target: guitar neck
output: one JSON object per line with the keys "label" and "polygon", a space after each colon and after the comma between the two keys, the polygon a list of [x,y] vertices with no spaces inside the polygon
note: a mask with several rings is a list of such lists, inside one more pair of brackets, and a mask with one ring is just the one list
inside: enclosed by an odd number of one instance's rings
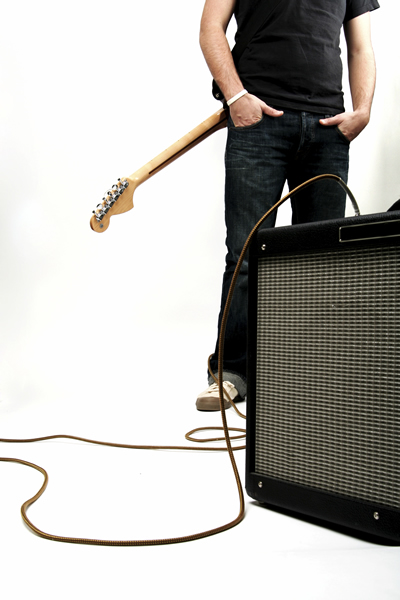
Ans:
{"label": "guitar neck", "polygon": [[226,109],[221,109],[196,127],[154,158],[128,178],[136,184],[135,188],[155,174],[157,173],[218,130],[226,127],[228,115]]}
{"label": "guitar neck", "polygon": [[101,203],[97,207],[90,221],[90,225],[93,230],[97,232],[103,232],[108,228],[110,217],[116,214],[126,212],[133,208],[133,193],[138,186],[214,133],[227,126],[228,113],[226,109],[221,109],[196,127],[131,175],[125,178],[107,192]]}

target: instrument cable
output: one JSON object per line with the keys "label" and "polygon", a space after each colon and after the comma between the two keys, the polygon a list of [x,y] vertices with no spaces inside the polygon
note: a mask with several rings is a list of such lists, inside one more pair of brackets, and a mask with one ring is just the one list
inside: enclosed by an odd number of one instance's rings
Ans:
{"label": "instrument cable", "polygon": [[[243,490],[240,477],[234,455],[234,451],[245,449],[245,445],[232,448],[231,441],[245,438],[245,430],[228,426],[223,399],[224,395],[241,418],[246,418],[238,409],[224,389],[222,377],[217,379],[211,371],[209,358],[208,364],[210,373],[218,385],[220,408],[222,423],[222,427],[203,427],[194,429],[186,434],[186,440],[199,443],[225,440],[227,448],[213,447],[133,445],[99,441],[77,436],[60,434],[28,439],[12,439],[0,438],[0,442],[7,443],[30,443],[55,439],[69,439],[98,445],[129,449],[152,450],[180,450],[227,451],[229,456],[236,483],[239,496],[239,512],[236,518],[231,522],[209,530],[181,537],[145,540],[109,540],[82,538],[60,536],[42,531],[31,522],[27,515],[28,508],[41,497],[45,490],[49,480],[47,472],[42,467],[18,458],[8,458],[0,457],[0,461],[22,464],[38,471],[43,475],[44,481],[38,492],[31,498],[25,501],[21,507],[22,518],[31,531],[41,537],[49,540],[79,544],[110,546],[135,546],[164,545],[197,540],[223,532],[237,525],[243,520],[245,513],[245,506]],[[315,177],[300,185],[280,199],[259,221],[253,228],[244,245],[234,273],[227,298],[220,329],[218,359],[218,374],[223,372],[223,360],[226,325],[232,299],[238,276],[247,251],[254,236],[259,228],[269,215],[279,208],[287,199],[317,181],[323,179],[332,179],[338,182],[348,195],[352,203],[356,216],[360,214],[357,203],[352,193],[345,183],[338,176],[326,174]],[[200,439],[193,437],[198,431],[216,430],[223,431],[224,436],[205,439]],[[230,436],[230,431],[240,432],[240,435]]]}

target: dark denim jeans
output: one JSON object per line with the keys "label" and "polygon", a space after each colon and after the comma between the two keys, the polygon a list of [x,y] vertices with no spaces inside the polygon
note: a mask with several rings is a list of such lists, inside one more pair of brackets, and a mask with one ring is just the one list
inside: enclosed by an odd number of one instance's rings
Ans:
{"label": "dark denim jeans", "polygon": [[[283,116],[275,118],[266,115],[257,123],[248,127],[236,128],[229,119],[225,160],[226,172],[225,197],[225,216],[227,231],[227,244],[226,267],[223,279],[221,306],[218,324],[218,336],[223,312],[233,273],[244,244],[251,230],[259,220],[280,198],[286,181],[290,190],[314,176],[328,173],[337,175],[347,182],[349,159],[349,142],[336,127],[325,127],[319,123],[319,119],[332,115],[285,110]],[[224,352],[224,380],[229,379],[236,387],[243,398],[246,392],[247,298],[247,281],[248,263],[245,259],[235,289],[226,330]],[[332,180],[316,182],[292,198],[292,224],[344,217],[346,194],[339,184]],[[274,227],[277,213],[273,213],[262,226]],[[217,372],[218,342],[211,363],[213,371]]]}

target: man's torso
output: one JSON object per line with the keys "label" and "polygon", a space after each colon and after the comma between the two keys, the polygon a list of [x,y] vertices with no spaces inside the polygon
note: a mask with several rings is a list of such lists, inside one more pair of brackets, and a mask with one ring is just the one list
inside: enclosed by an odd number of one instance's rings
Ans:
{"label": "man's torso", "polygon": [[[267,21],[255,35],[240,59],[238,66],[239,74],[245,88],[269,104],[278,108],[289,108],[329,114],[336,114],[344,111],[342,85],[342,66],[340,44],[341,29],[344,22],[379,6],[376,0],[282,0]],[[238,26],[237,41],[246,26],[249,16],[256,9],[257,3],[270,0],[237,0],[235,8],[235,16]]]}

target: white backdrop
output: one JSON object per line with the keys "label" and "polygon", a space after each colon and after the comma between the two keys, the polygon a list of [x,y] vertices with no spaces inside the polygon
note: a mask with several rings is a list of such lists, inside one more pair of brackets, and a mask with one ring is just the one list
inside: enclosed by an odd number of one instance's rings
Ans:
{"label": "white backdrop", "polygon": [[[1,437],[22,437],[66,433],[130,443],[182,443],[182,433],[195,426],[220,424],[218,415],[201,415],[193,407],[197,393],[206,386],[206,357],[213,350],[224,257],[223,188],[224,131],[214,135],[136,190],[133,211],[112,218],[108,231],[98,235],[89,228],[90,213],[117,177],[128,176],[220,107],[210,94],[211,79],[199,48],[198,32],[203,0],[159,2],[71,0],[67,5],[21,0],[2,8],[1,65],[1,252],[0,401]],[[39,488],[40,476],[18,466],[1,463],[0,548],[4,584],[17,587],[16,599],[41,586],[41,569],[46,569],[49,585],[43,598],[83,597],[88,591],[97,597],[131,598],[138,586],[148,585],[140,597],[154,598],[170,585],[175,598],[184,598],[186,584],[194,595],[223,593],[217,566],[220,561],[231,598],[241,597],[249,584],[228,566],[228,555],[250,569],[271,565],[264,586],[274,597],[336,598],[351,588],[351,598],[399,598],[399,549],[380,548],[249,506],[249,515],[242,526],[214,539],[178,547],[123,550],[66,546],[38,539],[22,527],[17,507]],[[17,456],[47,466],[54,485],[31,511],[43,529],[70,535],[106,536],[136,538],[190,533],[236,517],[236,494],[225,456],[195,454],[140,455],[140,465],[146,465],[146,475],[138,471],[136,456],[71,443],[55,442],[26,446],[1,446],[0,456]],[[398,0],[381,0],[382,8],[371,15],[378,72],[377,87],[370,127],[352,144],[350,185],[363,213],[384,211],[400,197],[399,45],[397,40]],[[286,223],[291,218],[284,207],[277,222]],[[128,488],[133,477],[146,493]],[[104,499],[95,515],[93,497]],[[242,425],[236,415],[229,415],[232,425]],[[74,490],[66,502],[66,485]],[[112,485],[128,487],[113,493]],[[169,500],[166,517],[160,509]],[[63,581],[56,595],[51,587]],[[126,512],[135,510],[134,523]],[[163,480],[169,471],[174,482]],[[244,456],[238,458],[242,474]],[[123,496],[130,504],[121,506]]]}

